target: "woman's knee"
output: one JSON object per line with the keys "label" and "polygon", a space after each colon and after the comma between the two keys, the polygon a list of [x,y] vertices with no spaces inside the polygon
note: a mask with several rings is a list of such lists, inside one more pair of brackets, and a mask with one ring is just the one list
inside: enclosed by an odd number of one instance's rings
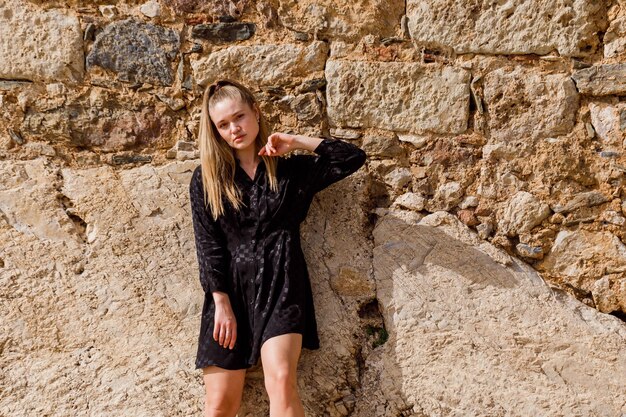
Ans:
{"label": "woman's knee", "polygon": [[205,395],[205,417],[234,417],[239,409],[241,400],[245,376],[245,369],[234,371],[226,370],[216,367],[203,368],[206,394]]}
{"label": "woman's knee", "polygon": [[215,404],[208,403],[205,408],[205,417],[235,417],[236,414],[239,408],[239,405],[235,406],[235,405],[231,403]]}
{"label": "woman's knee", "polygon": [[229,394],[219,395],[215,393],[211,394],[207,393],[205,407],[205,417],[234,417],[236,414],[240,407],[240,398]]}
{"label": "woman's knee", "polygon": [[280,394],[290,394],[296,391],[297,387],[297,377],[295,373],[285,366],[266,372],[264,376],[266,389],[271,397],[272,393]]}

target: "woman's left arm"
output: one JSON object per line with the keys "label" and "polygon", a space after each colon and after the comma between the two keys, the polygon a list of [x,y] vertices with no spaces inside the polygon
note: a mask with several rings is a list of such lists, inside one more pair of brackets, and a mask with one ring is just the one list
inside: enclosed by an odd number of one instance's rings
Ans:
{"label": "woman's left arm", "polygon": [[362,149],[351,143],[337,139],[308,137],[303,135],[294,135],[282,133],[274,133],[268,137],[268,144],[258,153],[274,156],[283,155],[293,150],[300,149],[311,151],[318,155],[299,155],[296,168],[300,175],[304,186],[314,194],[357,171],[365,163],[367,155]]}

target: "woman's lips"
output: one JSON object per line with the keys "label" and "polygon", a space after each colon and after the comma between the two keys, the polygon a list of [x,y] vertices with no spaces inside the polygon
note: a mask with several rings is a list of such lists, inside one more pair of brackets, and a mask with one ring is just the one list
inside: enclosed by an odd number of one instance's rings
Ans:
{"label": "woman's lips", "polygon": [[237,137],[233,140],[236,141],[241,140],[245,135],[243,135],[241,136]]}

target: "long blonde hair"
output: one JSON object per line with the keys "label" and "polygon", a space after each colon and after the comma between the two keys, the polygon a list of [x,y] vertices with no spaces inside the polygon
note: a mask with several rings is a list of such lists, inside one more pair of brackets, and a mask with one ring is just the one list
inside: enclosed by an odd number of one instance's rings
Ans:
{"label": "long blonde hair", "polygon": [[[214,220],[224,213],[224,205],[222,199],[223,195],[235,209],[239,211],[243,204],[239,188],[235,185],[234,180],[236,165],[234,150],[221,137],[209,114],[209,107],[222,100],[227,98],[244,101],[253,111],[255,107],[259,110],[259,132],[254,142],[255,152],[259,151],[267,142],[269,131],[266,121],[254,96],[250,90],[241,84],[230,79],[223,79],[215,82],[206,88],[203,95],[199,132],[198,136],[199,140],[200,157],[205,206],[210,206],[212,216]],[[265,164],[267,177],[272,191],[276,192],[278,188],[278,182],[276,176],[277,157],[261,156]]]}

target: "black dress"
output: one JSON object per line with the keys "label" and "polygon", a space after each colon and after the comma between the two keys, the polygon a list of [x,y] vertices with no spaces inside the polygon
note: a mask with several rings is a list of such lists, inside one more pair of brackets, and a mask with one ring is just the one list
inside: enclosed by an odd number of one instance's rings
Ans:
{"label": "black dress", "polygon": [[[256,364],[260,356],[261,345],[271,337],[287,333],[299,333],[303,335],[303,348],[319,349],[319,342],[310,281],[300,242],[300,224],[304,221],[315,193],[357,171],[366,161],[366,153],[353,144],[339,140],[324,138],[314,151],[317,155],[292,154],[288,157],[277,157],[278,192],[272,192],[265,174],[265,165],[262,159],[257,167],[254,180],[250,178],[237,161],[235,183],[241,189],[244,207],[237,213],[224,197],[225,213],[213,222],[209,208],[205,208],[200,165],[193,173],[189,189],[200,279],[204,292],[204,299],[195,369],[213,365],[228,369],[246,369]],[[233,350],[222,347],[213,339],[215,305],[212,297],[213,290],[227,292],[237,321],[237,337]]]}

